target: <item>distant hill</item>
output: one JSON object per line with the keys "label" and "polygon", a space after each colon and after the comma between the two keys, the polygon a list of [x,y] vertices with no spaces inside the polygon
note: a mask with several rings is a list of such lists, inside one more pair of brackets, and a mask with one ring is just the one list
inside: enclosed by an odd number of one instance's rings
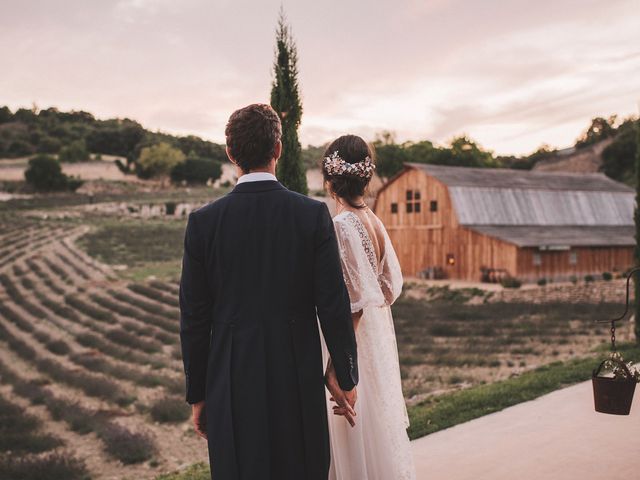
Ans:
{"label": "distant hill", "polygon": [[590,146],[578,149],[574,147],[556,151],[556,153],[535,163],[532,170],[555,172],[592,173],[601,171],[603,163],[602,158],[602,151],[614,141],[614,138],[607,138]]}

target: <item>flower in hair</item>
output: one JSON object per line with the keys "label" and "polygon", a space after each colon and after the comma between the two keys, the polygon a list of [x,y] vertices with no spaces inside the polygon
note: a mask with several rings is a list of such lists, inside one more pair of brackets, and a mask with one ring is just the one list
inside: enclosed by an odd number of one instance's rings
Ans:
{"label": "flower in hair", "polygon": [[368,155],[363,161],[355,163],[349,163],[340,157],[338,151],[335,151],[331,154],[323,159],[323,167],[326,173],[330,176],[353,176],[361,178],[368,179],[372,177],[376,166]]}

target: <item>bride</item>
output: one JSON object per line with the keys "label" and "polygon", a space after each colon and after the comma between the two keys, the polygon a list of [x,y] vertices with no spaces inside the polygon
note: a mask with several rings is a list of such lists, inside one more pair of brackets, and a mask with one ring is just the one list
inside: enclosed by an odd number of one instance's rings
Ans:
{"label": "bride", "polygon": [[[382,221],[364,203],[364,193],[375,169],[370,148],[362,138],[352,135],[346,135],[337,139],[327,148],[323,162],[323,172],[326,188],[337,204],[337,213],[333,219],[341,257],[344,278],[350,295],[352,316],[358,348],[360,378],[357,403],[355,409],[356,417],[334,403],[331,393],[327,393],[331,455],[330,480],[414,480],[416,476],[406,429],[410,425],[402,392],[397,346],[390,306],[401,293],[403,280],[398,260]],[[327,386],[329,391],[337,392],[331,363],[324,345],[323,349],[327,363]]]}

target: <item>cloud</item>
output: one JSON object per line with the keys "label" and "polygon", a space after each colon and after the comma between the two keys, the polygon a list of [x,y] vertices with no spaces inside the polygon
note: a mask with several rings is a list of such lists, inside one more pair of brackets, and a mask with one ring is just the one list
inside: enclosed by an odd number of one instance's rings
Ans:
{"label": "cloud", "polygon": [[[594,0],[488,1],[430,0],[355,2],[303,0],[285,3],[300,55],[301,91],[304,102],[301,142],[319,144],[348,131],[372,139],[379,130],[395,131],[399,141],[429,139],[442,143],[463,131],[497,153],[525,153],[545,142],[560,146],[569,145],[595,115],[636,113],[640,73],[640,38],[635,0],[621,0],[607,4]],[[257,101],[268,101],[271,79],[274,31],[280,0],[182,0],[122,0],[107,2],[24,0],[0,5],[0,53],[4,66],[0,82],[3,100],[13,107],[35,103],[93,111],[97,116],[128,116],[153,129],[198,134],[220,142],[228,115],[237,107]]]}

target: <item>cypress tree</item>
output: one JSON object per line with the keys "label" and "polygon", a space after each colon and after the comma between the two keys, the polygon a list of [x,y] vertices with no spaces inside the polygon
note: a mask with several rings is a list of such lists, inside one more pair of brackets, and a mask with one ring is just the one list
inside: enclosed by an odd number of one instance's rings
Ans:
{"label": "cypress tree", "polygon": [[281,183],[289,189],[306,195],[308,191],[305,171],[302,160],[300,143],[298,137],[298,128],[301,122],[302,108],[298,87],[297,50],[283,11],[281,8],[276,33],[276,50],[274,66],[274,76],[271,93],[271,105],[278,114],[282,123],[282,136],[283,152],[277,167],[277,176]]}
{"label": "cypress tree", "polygon": [[[634,213],[634,217],[636,233],[635,260],[635,265],[640,267],[640,180],[640,119],[636,123],[636,127],[637,143],[635,165],[636,187],[636,205]],[[635,290],[635,328],[636,342],[640,345],[640,281],[639,277],[640,273],[636,273],[634,278]]]}

